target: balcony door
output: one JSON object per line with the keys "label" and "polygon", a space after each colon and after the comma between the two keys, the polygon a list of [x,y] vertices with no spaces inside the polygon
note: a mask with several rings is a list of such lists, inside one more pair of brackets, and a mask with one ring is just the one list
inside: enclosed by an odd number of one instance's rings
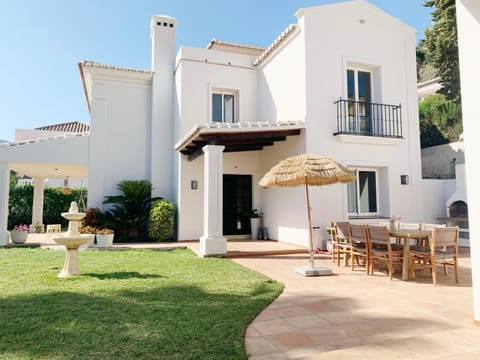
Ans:
{"label": "balcony door", "polygon": [[348,69],[347,72],[348,105],[349,131],[354,133],[367,134],[367,135],[372,133],[372,119],[371,114],[372,90],[371,86],[372,82],[372,77],[370,72],[353,69]]}
{"label": "balcony door", "polygon": [[356,181],[348,183],[348,209],[349,215],[358,216],[377,215],[378,211],[378,207],[377,175],[376,171],[362,170],[356,170]]}

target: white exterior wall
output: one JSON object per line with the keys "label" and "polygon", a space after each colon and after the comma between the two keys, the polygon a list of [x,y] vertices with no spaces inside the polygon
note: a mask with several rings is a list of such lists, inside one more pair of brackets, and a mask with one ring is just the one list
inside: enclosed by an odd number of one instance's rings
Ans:
{"label": "white exterior wall", "polygon": [[120,181],[149,179],[150,149],[151,89],[150,81],[131,78],[118,78],[114,72],[105,71],[95,74],[91,80],[91,128],[89,150],[89,167],[88,206],[103,208],[102,203],[104,196],[118,194],[116,187]]}
{"label": "white exterior wall", "polygon": [[448,180],[432,179],[424,179],[422,182],[422,199],[424,203],[424,213],[423,217],[419,219],[419,222],[436,223],[440,222],[436,219],[439,217],[448,217],[446,205],[449,198],[456,190],[456,183],[455,179]]}
{"label": "white exterior wall", "polygon": [[[181,155],[180,165],[178,210],[181,215],[178,220],[178,240],[193,240],[197,239],[201,236],[203,229],[203,214],[204,196],[203,192],[204,184],[204,156],[197,157],[194,161],[188,161],[186,156]],[[261,188],[257,185],[260,179],[263,174],[260,170],[260,151],[252,151],[243,153],[224,153],[224,174],[252,175],[252,184],[253,208],[261,209],[263,203],[261,199]],[[198,182],[198,190],[191,189],[191,181],[194,180]]]}
{"label": "white exterior wall", "polygon": [[[379,214],[385,216],[395,214],[409,221],[419,218],[422,214],[421,207],[421,172],[418,115],[416,91],[415,48],[415,31],[367,3],[359,2],[353,5],[348,3],[308,9],[304,11],[306,39],[307,89],[307,152],[320,153],[331,157],[352,168],[376,168],[380,171],[379,178]],[[386,144],[380,140],[364,138],[368,143],[341,143],[332,135],[336,130],[336,107],[332,104],[336,100],[347,97],[346,80],[347,69],[350,65],[372,71],[372,90],[373,102],[396,105],[402,104],[403,135],[405,139]],[[401,174],[409,175],[410,185],[400,185]]]}
{"label": "white exterior wall", "polygon": [[306,80],[305,67],[305,37],[304,32],[296,29],[284,43],[280,45],[258,69],[258,117],[260,121],[275,121],[298,120],[305,120],[306,110],[306,93],[305,84]]}
{"label": "white exterior wall", "polygon": [[[421,172],[415,62],[415,31],[411,28],[366,3],[358,2],[304,9],[298,13],[300,31],[275,55],[261,66],[259,77],[259,118],[272,117],[280,120],[305,117],[307,128],[304,132],[304,139],[281,155],[284,145],[276,145],[274,151],[264,150],[265,172],[281,158],[303,152],[326,155],[352,168],[375,169],[378,174],[377,193],[379,197],[379,214],[385,216],[397,215],[408,221],[417,220],[423,216],[421,193]],[[356,143],[339,142],[333,134],[336,130],[336,107],[333,102],[346,96],[346,78],[347,66],[365,64],[373,73],[373,102],[396,105],[402,104],[403,132],[404,139],[394,141],[355,136]],[[273,239],[307,244],[307,230],[305,196],[305,189],[282,189],[264,190],[265,222]],[[310,190],[313,226],[322,226],[322,237],[327,236],[324,227],[332,220],[344,220],[348,211],[346,200],[346,185],[334,185]],[[409,175],[409,185],[400,185],[400,175]],[[360,24],[359,19],[365,19],[365,24]],[[284,212],[287,203],[289,211]]]}
{"label": "white exterior wall", "polygon": [[236,95],[235,101],[237,120],[244,122],[257,121],[256,111],[257,107],[256,74],[252,66],[253,60],[252,56],[237,54],[205,49],[198,49],[182,47],[177,57],[177,68],[176,75],[178,104],[179,108],[179,136],[186,133],[197,124],[205,124],[211,121],[211,99],[212,89],[217,88],[235,91]]}
{"label": "white exterior wall", "polygon": [[[304,33],[296,28],[288,39],[282,44],[258,67],[258,119],[263,121],[305,120],[306,108],[305,77],[305,50]],[[263,223],[268,229],[270,238],[306,246],[308,238],[308,227],[306,207],[305,188],[283,188],[261,189],[261,209],[264,214]],[[290,156],[306,152],[305,135],[304,129],[300,135],[288,137],[286,142],[278,142],[272,147],[265,147],[261,154],[261,177],[280,161]],[[313,222],[315,223],[315,211],[312,207]],[[258,187],[258,181],[253,185]]]}
{"label": "white exterior wall", "polygon": [[478,66],[480,62],[480,53],[478,49],[478,34],[480,34],[480,3],[476,0],[460,0],[456,1],[459,49],[459,58],[462,95],[462,109],[464,133],[466,175],[469,215],[469,222],[471,255],[474,314],[475,325],[480,325],[480,241],[480,222],[474,221],[480,217],[480,189],[478,185],[480,181],[480,173],[477,168],[476,156],[480,153],[480,143],[476,137],[478,133],[478,124],[480,117],[480,109],[478,105],[478,85],[480,81],[480,72]]}
{"label": "white exterior wall", "polygon": [[[235,101],[237,121],[244,122],[257,122],[257,95],[256,88],[257,82],[256,73],[253,69],[252,65],[254,58],[252,56],[205,49],[196,49],[182,46],[177,56],[176,83],[176,118],[178,122],[176,126],[176,140],[187,133],[197,124],[205,124],[211,121],[211,99],[212,89],[234,90],[236,97]],[[177,199],[178,215],[178,240],[185,240],[197,239],[202,235],[203,227],[203,202],[204,156],[202,155],[190,162],[186,156],[179,154],[178,159]],[[235,174],[254,175],[254,185],[259,182],[258,171],[258,152],[247,152],[245,153],[230,153],[224,154],[223,166],[225,174]],[[259,189],[254,190],[254,204],[260,205]],[[198,190],[192,190],[191,186],[192,179],[198,181]]]}

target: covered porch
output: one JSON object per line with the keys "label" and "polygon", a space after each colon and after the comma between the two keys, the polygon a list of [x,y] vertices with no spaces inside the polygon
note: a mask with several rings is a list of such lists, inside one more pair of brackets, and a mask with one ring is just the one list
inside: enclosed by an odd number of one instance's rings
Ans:
{"label": "covered porch", "polygon": [[[265,165],[261,159],[269,156],[263,151],[266,146],[272,151],[273,147],[282,146],[293,138],[298,139],[305,127],[305,123],[301,121],[284,121],[286,122],[242,123],[210,123],[203,126],[196,126],[176,144],[175,150],[181,153],[180,161],[178,198],[181,216],[179,220],[179,240],[198,238],[198,233],[202,231],[199,244],[199,256],[225,256],[227,252],[227,235],[235,235],[235,226],[245,231],[248,220],[244,214],[260,206],[261,189],[256,185]],[[230,182],[224,183],[232,177],[245,178],[240,182],[247,185],[241,195],[242,206],[232,210],[225,206],[232,189]],[[228,217],[233,217],[234,226],[228,226]],[[188,227],[198,229],[189,233],[182,230]],[[297,150],[283,151],[287,154]],[[199,209],[203,205],[203,214]],[[225,158],[230,160],[224,164]],[[248,237],[246,232],[242,237]]]}
{"label": "covered porch", "polygon": [[0,144],[0,190],[1,194],[0,209],[0,246],[6,246],[9,240],[7,231],[10,175],[11,170],[30,177],[34,179],[34,191],[32,209],[32,224],[38,224],[43,225],[43,196],[45,179],[88,178],[88,152],[89,134],[83,133],[81,134],[56,136],[11,143]]}

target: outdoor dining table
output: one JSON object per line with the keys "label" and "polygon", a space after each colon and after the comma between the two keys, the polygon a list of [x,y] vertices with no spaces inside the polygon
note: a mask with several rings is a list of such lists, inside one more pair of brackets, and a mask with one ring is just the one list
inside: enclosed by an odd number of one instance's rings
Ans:
{"label": "outdoor dining table", "polygon": [[390,230],[389,233],[390,236],[401,240],[403,244],[403,251],[402,274],[402,280],[409,280],[409,257],[410,239],[429,239],[431,235],[431,231],[415,230],[401,229],[396,230]]}

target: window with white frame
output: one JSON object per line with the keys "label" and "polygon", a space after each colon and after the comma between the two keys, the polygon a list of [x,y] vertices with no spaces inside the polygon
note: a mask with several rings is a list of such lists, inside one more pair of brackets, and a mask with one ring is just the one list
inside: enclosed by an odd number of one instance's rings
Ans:
{"label": "window with white frame", "polygon": [[377,215],[378,211],[378,207],[377,172],[374,170],[360,170],[356,169],[355,171],[356,177],[356,181],[348,183],[348,209],[349,215]]}
{"label": "window with white frame", "polygon": [[349,130],[352,132],[370,134],[372,131],[372,119],[371,115],[372,109],[371,105],[372,101],[372,74],[370,71],[357,68],[349,68],[347,70],[347,90],[348,106]]}
{"label": "window with white frame", "polygon": [[226,91],[214,90],[212,93],[212,117],[211,121],[216,122],[232,123],[236,122],[236,99],[235,93],[230,91]]}

